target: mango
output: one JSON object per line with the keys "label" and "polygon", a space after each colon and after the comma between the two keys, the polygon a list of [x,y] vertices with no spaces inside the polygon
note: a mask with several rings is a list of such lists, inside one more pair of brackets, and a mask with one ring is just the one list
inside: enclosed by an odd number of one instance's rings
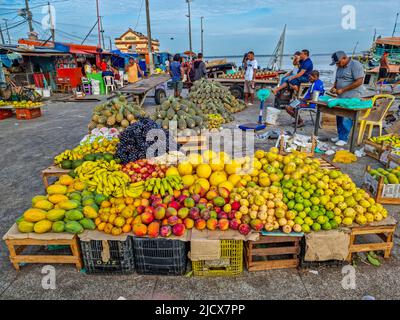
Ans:
{"label": "mango", "polygon": [[59,203],[58,204],[60,209],[69,210],[75,209],[79,206],[77,202],[72,200],[66,200],[68,201],[63,201]]}
{"label": "mango", "polygon": [[52,222],[48,220],[44,219],[46,220],[42,220],[36,223],[35,222],[34,228],[34,232],[37,233],[42,234],[40,233],[45,233],[50,231],[52,227]]}
{"label": "mango", "polygon": [[34,228],[34,223],[23,220],[18,225],[18,230],[23,233],[26,233],[33,232]]}
{"label": "mango", "polygon": [[24,212],[24,220],[30,222],[38,222],[38,221],[46,219],[46,212],[43,210],[35,208],[31,208]]}
{"label": "mango", "polygon": [[76,221],[80,220],[84,218],[84,216],[82,212],[78,210],[70,210],[65,213],[65,218],[71,221]]}
{"label": "mango", "polygon": [[66,194],[67,192],[67,187],[63,185],[50,185],[46,190],[49,195],[56,194]]}
{"label": "mango", "polygon": [[54,204],[47,200],[40,200],[35,204],[34,208],[41,209],[47,211],[53,209],[54,205]]}
{"label": "mango", "polygon": [[86,206],[83,208],[83,212],[86,218],[93,219],[97,218],[98,214],[96,210],[91,206]]}
{"label": "mango", "polygon": [[51,221],[55,222],[56,221],[63,220],[65,215],[65,210],[61,209],[51,209],[53,210],[49,210],[46,214],[46,218]]}
{"label": "mango", "polygon": [[65,222],[63,221],[57,221],[53,223],[52,228],[52,232],[59,233],[64,232],[65,228]]}
{"label": "mango", "polygon": [[62,185],[67,186],[72,185],[74,183],[74,179],[71,176],[67,175],[62,175],[61,177],[60,175],[59,181]]}

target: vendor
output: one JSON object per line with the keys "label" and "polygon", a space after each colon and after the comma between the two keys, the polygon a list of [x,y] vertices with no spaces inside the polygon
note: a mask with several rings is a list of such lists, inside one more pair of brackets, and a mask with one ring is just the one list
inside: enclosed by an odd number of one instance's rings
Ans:
{"label": "vendor", "polygon": [[[337,65],[336,77],[334,85],[330,90],[333,94],[337,94],[338,98],[360,98],[362,93],[362,87],[364,80],[365,74],[363,65],[359,62],[348,57],[344,51],[337,51],[332,56],[332,61],[331,65]],[[349,134],[353,125],[353,121],[349,118],[344,118],[340,116],[336,117],[338,136],[330,140],[338,146],[344,146],[348,143]]]}
{"label": "vendor", "polygon": [[130,83],[134,83],[138,81],[139,80],[138,73],[139,73],[139,71],[143,78],[144,77],[144,73],[141,69],[139,65],[136,61],[135,59],[131,58],[130,57],[128,65],[125,67],[125,71],[128,75],[128,82]]}
{"label": "vendor", "polygon": [[90,61],[86,60],[84,66],[84,72],[86,76],[87,76],[87,75],[92,73],[92,67]]}

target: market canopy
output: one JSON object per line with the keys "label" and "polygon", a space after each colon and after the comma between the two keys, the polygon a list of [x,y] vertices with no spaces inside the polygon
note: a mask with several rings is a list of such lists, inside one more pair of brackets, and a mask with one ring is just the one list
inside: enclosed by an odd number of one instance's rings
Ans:
{"label": "market canopy", "polygon": [[4,54],[17,53],[23,56],[40,56],[45,57],[58,56],[62,56],[66,54],[66,53],[58,50],[47,47],[32,47],[24,45],[0,45],[0,53]]}

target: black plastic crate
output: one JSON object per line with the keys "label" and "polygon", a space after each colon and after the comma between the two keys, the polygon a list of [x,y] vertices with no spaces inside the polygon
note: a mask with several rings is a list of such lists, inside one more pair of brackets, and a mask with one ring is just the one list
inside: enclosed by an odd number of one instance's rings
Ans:
{"label": "black plastic crate", "polygon": [[187,243],[179,240],[171,240],[156,238],[158,239],[144,238],[133,238],[135,257],[135,268],[137,273],[141,274],[164,275],[182,275],[186,272],[187,262],[188,247]]}
{"label": "black plastic crate", "polygon": [[107,241],[109,248],[110,259],[105,263],[102,258],[103,246],[103,242],[98,240],[80,241],[84,267],[87,273],[94,274],[124,274],[133,273],[135,269],[134,260],[133,245],[131,237],[129,237],[124,241],[111,240]]}

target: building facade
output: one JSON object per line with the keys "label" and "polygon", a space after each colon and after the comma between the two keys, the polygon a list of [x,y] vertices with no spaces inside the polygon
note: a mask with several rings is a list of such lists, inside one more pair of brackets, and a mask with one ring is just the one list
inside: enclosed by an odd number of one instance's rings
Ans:
{"label": "building facade", "polygon": [[[115,39],[115,44],[116,48],[123,52],[136,52],[134,53],[144,54],[148,52],[148,37],[141,33],[135,31],[130,28],[118,38]],[[158,40],[152,39],[152,52],[159,52],[159,48],[160,44]]]}

